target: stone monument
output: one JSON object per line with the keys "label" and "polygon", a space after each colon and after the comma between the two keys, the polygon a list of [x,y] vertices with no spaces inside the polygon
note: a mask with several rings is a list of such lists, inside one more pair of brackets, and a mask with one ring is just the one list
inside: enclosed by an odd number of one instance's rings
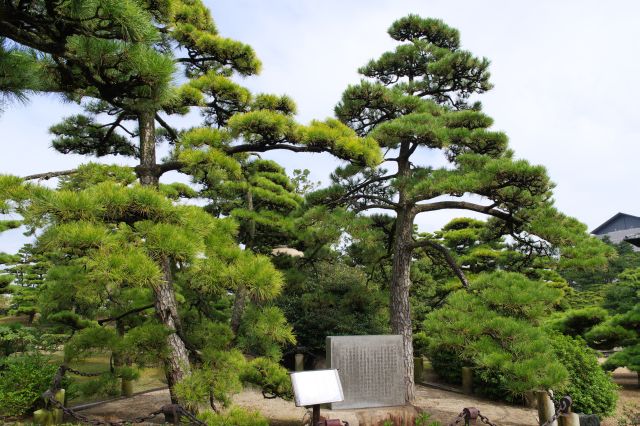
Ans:
{"label": "stone monument", "polygon": [[344,401],[331,404],[331,409],[356,408],[365,408],[404,405],[405,401],[404,397],[405,393],[403,379],[402,354],[402,337],[398,335],[370,335],[366,336],[329,336],[326,340],[326,347],[328,368],[338,370],[344,394]]}

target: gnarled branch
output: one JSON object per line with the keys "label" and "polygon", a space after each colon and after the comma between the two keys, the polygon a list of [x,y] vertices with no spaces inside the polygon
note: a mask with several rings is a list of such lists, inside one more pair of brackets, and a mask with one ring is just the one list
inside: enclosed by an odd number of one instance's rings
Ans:
{"label": "gnarled branch", "polygon": [[456,276],[460,281],[463,287],[468,290],[469,288],[469,283],[464,273],[451,254],[447,248],[433,241],[428,239],[418,241],[414,242],[411,246],[413,249],[418,248],[430,247],[436,250],[441,254]]}

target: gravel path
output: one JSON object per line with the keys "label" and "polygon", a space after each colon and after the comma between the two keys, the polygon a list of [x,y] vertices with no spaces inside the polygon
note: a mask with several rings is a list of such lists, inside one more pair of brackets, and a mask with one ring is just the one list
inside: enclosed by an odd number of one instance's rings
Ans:
{"label": "gravel path", "polygon": [[[431,418],[446,426],[466,407],[474,407],[479,409],[482,414],[499,426],[537,426],[537,410],[511,405],[424,386],[416,386],[417,399],[414,406],[431,414]],[[259,391],[252,389],[247,389],[234,397],[234,404],[250,409],[259,411],[269,419],[272,426],[300,426],[305,413],[305,408],[295,407],[294,403],[278,399],[264,399]],[[92,415],[111,420],[130,418],[148,413],[170,402],[168,390],[160,390],[110,402],[84,410],[83,414]],[[322,410],[322,415],[328,418],[337,418],[349,422],[350,426],[370,424],[374,419],[379,420],[402,412],[402,408],[390,407],[386,408],[363,410]],[[626,378],[630,383],[620,383],[624,385],[620,391],[619,414],[623,405],[631,403],[640,403],[640,388],[636,387],[634,380],[638,380],[634,372],[616,371],[616,382]],[[616,424],[615,418],[610,418],[603,421],[603,426],[612,426]],[[156,423],[162,423],[163,416],[158,416]]]}
{"label": "gravel path", "polygon": [[[475,406],[480,409],[483,414],[499,425],[536,425],[536,414],[535,410],[505,405],[491,401],[484,401],[479,399],[441,390],[418,386],[416,390],[417,394],[416,407],[425,410],[432,415],[433,419],[445,424],[449,423],[465,407]],[[86,415],[91,415],[110,420],[126,419],[144,414],[170,402],[168,390],[161,390],[114,401],[90,408],[81,412]],[[295,407],[294,403],[279,399],[269,400],[263,398],[259,391],[252,389],[248,389],[234,397],[234,403],[243,407],[259,411],[270,420],[271,425],[278,426],[289,426],[300,425],[305,413],[305,408]],[[389,413],[398,413],[398,408],[383,408],[371,410],[322,410],[322,415],[328,418],[339,418],[344,421],[348,421],[351,426],[358,426],[364,417],[382,418]],[[162,423],[162,415],[158,420],[152,423]]]}

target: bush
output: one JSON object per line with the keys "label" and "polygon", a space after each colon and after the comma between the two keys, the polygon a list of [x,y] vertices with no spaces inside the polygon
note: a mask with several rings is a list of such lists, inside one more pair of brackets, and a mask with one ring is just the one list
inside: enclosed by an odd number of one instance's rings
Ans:
{"label": "bush", "polygon": [[198,417],[210,426],[268,426],[268,420],[257,411],[248,411],[237,407],[233,407],[227,412],[219,414],[211,411],[204,412],[199,414]]}
{"label": "bush", "polygon": [[316,353],[324,353],[326,336],[381,334],[387,332],[388,315],[387,296],[374,285],[367,283],[367,278],[361,269],[341,263],[320,262],[307,269],[294,269],[287,271],[287,284],[277,303],[292,326],[299,345],[307,348]]}
{"label": "bush", "polygon": [[586,307],[586,308],[570,310],[560,315],[555,319],[550,322],[551,328],[555,329],[563,334],[575,337],[576,336],[582,336],[593,327],[604,322],[608,316],[608,312],[603,308],[595,306]]}
{"label": "bush", "polygon": [[568,375],[566,369],[556,358],[548,343],[548,336],[538,324],[546,312],[561,295],[560,291],[547,287],[544,283],[532,281],[519,274],[499,272],[476,277],[471,286],[471,292],[459,291],[451,294],[443,307],[430,313],[424,323],[424,330],[429,338],[428,354],[434,368],[449,375],[449,379],[455,380],[461,365],[473,367],[476,378],[476,389],[484,395],[505,400],[516,400],[528,390],[553,387],[565,381]]}
{"label": "bush", "polygon": [[49,359],[39,354],[27,354],[19,356],[5,358],[0,367],[0,415],[7,417],[22,416],[43,405],[42,395],[49,387],[58,367],[49,363]]}
{"label": "bush", "polygon": [[592,349],[588,348],[584,340],[556,334],[551,340],[555,353],[559,361],[568,369],[569,377],[567,384],[556,389],[556,394],[569,395],[573,398],[572,411],[598,415],[600,417],[606,417],[614,413],[618,396],[617,387],[610,377],[601,367],[598,363],[596,354]]}
{"label": "bush", "polygon": [[291,380],[286,369],[270,359],[266,358],[257,358],[250,361],[247,366],[241,377],[243,381],[254,384],[260,387],[265,395],[272,397],[275,396],[289,400],[293,399],[293,393],[291,385]]}
{"label": "bush", "polygon": [[24,352],[33,349],[38,339],[34,334],[32,329],[28,328],[16,323],[5,326],[0,326],[0,356],[5,357],[17,352]]}

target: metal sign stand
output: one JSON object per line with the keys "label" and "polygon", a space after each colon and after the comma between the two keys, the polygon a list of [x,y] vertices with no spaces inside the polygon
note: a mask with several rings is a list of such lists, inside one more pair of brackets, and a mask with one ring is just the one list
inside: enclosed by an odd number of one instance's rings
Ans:
{"label": "metal sign stand", "polygon": [[318,426],[320,422],[320,404],[344,401],[344,397],[338,371],[334,369],[329,370],[316,370],[290,373],[296,406],[312,406],[312,411],[311,426]]}

